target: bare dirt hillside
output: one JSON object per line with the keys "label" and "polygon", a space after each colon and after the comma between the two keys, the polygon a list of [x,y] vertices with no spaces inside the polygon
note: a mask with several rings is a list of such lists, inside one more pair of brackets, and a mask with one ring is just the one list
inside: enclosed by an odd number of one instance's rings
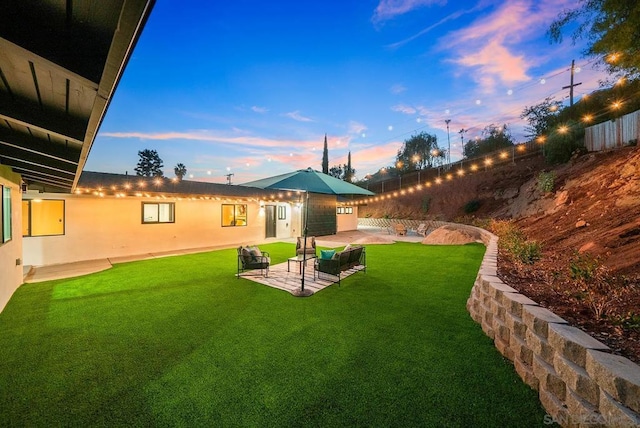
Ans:
{"label": "bare dirt hillside", "polygon": [[[471,215],[480,218],[514,219],[530,238],[541,242],[545,251],[569,252],[574,251],[586,251],[600,258],[607,267],[621,274],[640,274],[640,147],[628,147],[616,151],[586,154],[573,159],[567,164],[555,167],[548,166],[540,155],[511,164],[488,169],[405,195],[360,207],[360,217],[411,219],[434,219],[448,221],[468,221]],[[540,190],[539,182],[540,172],[551,172],[555,175],[553,190],[547,193]],[[465,206],[474,201],[479,202],[479,208],[471,214],[465,212]]]}
{"label": "bare dirt hillside", "polygon": [[[505,256],[502,251],[499,257],[499,274],[507,283],[607,344],[612,350],[640,363],[640,147],[626,147],[615,151],[577,155],[567,164],[553,167],[546,164],[542,156],[535,156],[507,165],[492,168],[393,198],[360,207],[359,216],[378,218],[432,219],[465,222],[481,219],[510,219],[530,239],[542,244],[542,259],[532,265],[517,263]],[[552,174],[550,191],[544,191],[541,173]]]}

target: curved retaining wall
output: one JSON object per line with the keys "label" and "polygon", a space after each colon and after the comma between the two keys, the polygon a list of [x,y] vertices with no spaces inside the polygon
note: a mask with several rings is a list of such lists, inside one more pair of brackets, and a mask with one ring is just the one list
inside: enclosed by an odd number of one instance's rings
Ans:
{"label": "curved retaining wall", "polygon": [[[516,371],[527,384],[539,392],[539,399],[548,413],[544,423],[554,421],[563,426],[590,426],[640,427],[640,366],[625,358],[609,353],[608,347],[577,328],[568,325],[566,321],[502,282],[497,276],[498,237],[482,229],[473,228],[481,232],[487,250],[467,304],[467,308],[472,318],[481,325],[485,334],[493,340],[500,353],[514,363]],[[460,225],[464,229],[472,226]]]}

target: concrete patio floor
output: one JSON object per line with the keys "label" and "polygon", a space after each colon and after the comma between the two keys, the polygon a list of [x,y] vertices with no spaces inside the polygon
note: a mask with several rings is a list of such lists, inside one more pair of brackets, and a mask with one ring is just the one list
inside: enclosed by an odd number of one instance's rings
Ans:
{"label": "concrete patio floor", "polygon": [[[141,260],[204,252],[222,249],[238,247],[244,243],[238,243],[232,245],[187,249],[168,252],[150,253],[131,256],[92,260],[63,264],[35,267],[25,267],[24,283],[34,283],[80,276],[109,269],[113,264]],[[333,248],[346,245],[366,238],[377,237],[376,239],[409,242],[421,242],[424,237],[411,232],[404,236],[398,236],[390,232],[385,228],[362,226],[358,230],[341,232],[334,235],[316,237],[317,245]],[[295,243],[296,237],[284,239],[269,238],[254,244],[258,245],[276,242],[290,242]],[[313,266],[309,263],[311,278],[310,285],[313,281]],[[283,289],[287,289],[287,284],[293,280],[293,276],[285,281],[285,285]],[[279,269],[276,265],[269,269],[278,274]],[[286,261],[283,265],[286,274]],[[318,285],[318,289],[324,288],[322,285]],[[297,281],[301,282],[299,274]],[[305,275],[305,284],[308,280]]]}

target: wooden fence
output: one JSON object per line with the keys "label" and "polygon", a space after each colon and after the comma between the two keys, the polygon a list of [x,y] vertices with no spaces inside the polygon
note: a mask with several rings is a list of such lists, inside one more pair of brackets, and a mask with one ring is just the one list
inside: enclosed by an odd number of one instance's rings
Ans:
{"label": "wooden fence", "polygon": [[613,149],[625,146],[633,142],[637,143],[640,138],[640,110],[621,117],[589,127],[585,129],[585,145],[588,151],[601,151]]}

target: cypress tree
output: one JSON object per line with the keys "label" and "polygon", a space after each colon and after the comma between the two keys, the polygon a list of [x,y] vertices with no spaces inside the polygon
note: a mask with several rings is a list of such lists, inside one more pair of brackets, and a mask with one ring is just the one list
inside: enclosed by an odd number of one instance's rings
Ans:
{"label": "cypress tree", "polygon": [[322,171],[325,175],[329,173],[329,169],[328,152],[327,137],[325,133],[324,144],[324,146],[322,162]]}
{"label": "cypress tree", "polygon": [[351,162],[351,154],[349,150],[348,155],[348,159],[347,164],[345,168],[344,175],[344,181],[351,182],[352,182],[354,172],[356,172],[352,169]]}

